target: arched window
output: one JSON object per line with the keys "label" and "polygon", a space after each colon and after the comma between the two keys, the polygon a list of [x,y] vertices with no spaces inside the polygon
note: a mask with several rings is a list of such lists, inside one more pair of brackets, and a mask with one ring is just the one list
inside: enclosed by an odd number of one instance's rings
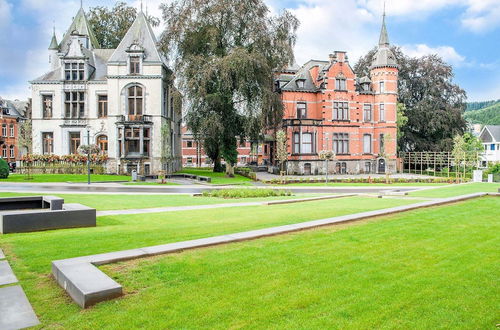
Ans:
{"label": "arched window", "polygon": [[10,151],[9,157],[13,159],[15,158],[15,149],[14,145],[11,145],[10,148],[9,152]]}
{"label": "arched window", "polygon": [[143,91],[142,87],[138,86],[132,86],[128,88],[128,114],[133,116],[142,115],[143,111]]}
{"label": "arched window", "polygon": [[2,145],[2,158],[6,159],[7,157],[7,147],[4,143],[4,145]]}
{"label": "arched window", "polygon": [[15,130],[14,128],[14,124],[11,123],[9,126],[9,131],[10,137],[14,137]]}
{"label": "arched window", "polygon": [[101,153],[106,154],[108,151],[108,137],[105,135],[101,135],[97,137],[97,144],[99,147],[101,151]]}

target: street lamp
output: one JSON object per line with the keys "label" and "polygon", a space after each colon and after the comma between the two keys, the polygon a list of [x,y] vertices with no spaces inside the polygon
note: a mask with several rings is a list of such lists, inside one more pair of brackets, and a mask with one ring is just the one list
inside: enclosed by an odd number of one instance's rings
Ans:
{"label": "street lamp", "polygon": [[86,126],[87,136],[87,169],[88,181],[88,185],[90,185],[91,181],[90,172],[91,174],[90,167],[90,130],[90,126]]}

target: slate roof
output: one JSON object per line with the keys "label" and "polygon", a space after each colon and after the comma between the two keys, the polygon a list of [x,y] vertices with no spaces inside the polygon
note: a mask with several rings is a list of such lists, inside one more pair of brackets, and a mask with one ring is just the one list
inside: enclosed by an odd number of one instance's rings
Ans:
{"label": "slate roof", "polygon": [[109,62],[127,62],[128,58],[128,52],[130,45],[138,45],[143,49],[144,53],[143,62],[164,62],[163,59],[159,53],[157,47],[157,41],[152,29],[146,18],[145,14],[141,11],[126,34],[109,60]]}
{"label": "slate roof", "polygon": [[[496,142],[500,142],[500,125],[486,125],[484,129],[487,129],[490,133]],[[484,130],[483,131],[484,133]]]}
{"label": "slate roof", "polygon": [[377,51],[374,56],[372,64],[371,69],[383,67],[398,67],[398,65],[395,56],[391,50],[390,51],[390,46],[388,34],[385,20],[386,16],[384,11],[381,31],[379,41],[379,46]]}
{"label": "slate roof", "polygon": [[0,108],[2,109],[3,115],[11,116],[16,118],[23,117],[23,113],[26,111],[22,109],[23,104],[26,108],[27,102],[5,100],[0,97]]}
{"label": "slate roof", "polygon": [[[290,78],[290,75],[286,74],[282,74],[278,79],[280,81],[287,81],[289,82],[282,87],[282,91],[297,91],[316,92],[320,90],[314,83],[313,79],[310,73],[310,69],[316,66],[319,66],[321,72],[325,67],[329,65],[329,62],[327,61],[310,60],[310,61],[303,65],[297,72],[297,73]],[[304,87],[300,87],[297,83],[300,79],[304,81]]]}
{"label": "slate roof", "polygon": [[74,31],[81,35],[85,35],[89,37],[91,48],[100,48],[99,44],[90,26],[83,8],[80,8],[72,23],[63,38],[59,46],[60,49],[65,53],[68,49],[70,41],[71,35]]}

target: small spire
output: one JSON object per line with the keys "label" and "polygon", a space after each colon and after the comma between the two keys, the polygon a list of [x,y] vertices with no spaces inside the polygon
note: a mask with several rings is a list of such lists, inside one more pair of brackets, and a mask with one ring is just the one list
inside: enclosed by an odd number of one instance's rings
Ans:
{"label": "small spire", "polygon": [[80,7],[82,10],[83,6],[83,0],[80,0]]}
{"label": "small spire", "polygon": [[389,39],[387,30],[386,25],[386,3],[384,0],[384,5],[383,16],[382,27],[379,42],[379,46],[384,46],[388,47],[390,43],[389,44]]}
{"label": "small spire", "polygon": [[143,12],[143,0],[141,0],[140,9],[141,12]]}
{"label": "small spire", "polygon": [[57,40],[55,32],[55,22],[53,22],[53,34],[49,48],[50,49],[52,50],[60,48],[59,47],[57,41]]}
{"label": "small spire", "polygon": [[148,17],[148,4],[147,0],[146,1],[146,17]]}

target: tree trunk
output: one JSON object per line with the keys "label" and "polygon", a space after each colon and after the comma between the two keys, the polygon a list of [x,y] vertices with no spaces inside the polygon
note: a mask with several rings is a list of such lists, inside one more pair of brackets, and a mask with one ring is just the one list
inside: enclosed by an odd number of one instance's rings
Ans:
{"label": "tree trunk", "polygon": [[216,158],[218,159],[215,159],[214,163],[214,167],[213,171],[218,173],[222,173],[223,172],[223,168],[221,163],[221,159],[220,158]]}
{"label": "tree trunk", "polygon": [[234,173],[234,167],[230,162],[226,163],[226,175],[227,177],[231,177],[231,178],[235,176]]}

